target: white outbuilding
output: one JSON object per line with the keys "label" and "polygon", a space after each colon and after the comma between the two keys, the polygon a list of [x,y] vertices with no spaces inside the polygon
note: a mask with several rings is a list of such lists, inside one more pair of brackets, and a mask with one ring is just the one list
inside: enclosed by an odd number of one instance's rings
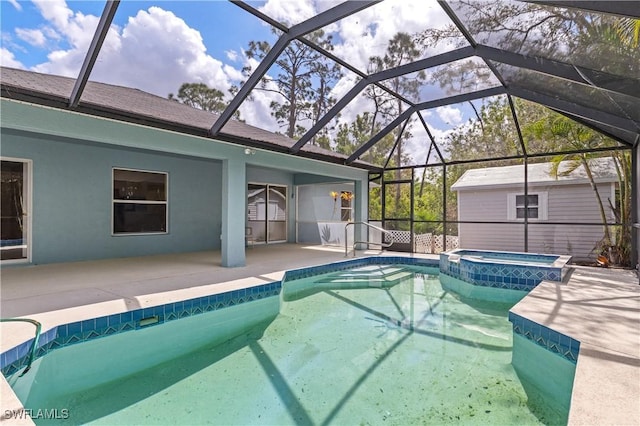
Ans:
{"label": "white outbuilding", "polygon": [[[572,255],[574,260],[588,260],[598,256],[597,248],[603,237],[602,217],[595,190],[599,195],[608,223],[615,222],[611,206],[615,206],[618,177],[612,157],[587,160],[595,184],[594,188],[583,165],[573,169],[569,160],[560,164],[558,174],[552,173],[552,163],[529,164],[526,178],[528,203],[525,207],[525,169],[523,165],[483,168],[467,170],[451,187],[458,195],[458,220],[464,222],[459,224],[459,239],[461,248],[518,251],[523,251],[525,238],[525,216],[528,223],[528,252],[534,252]],[[513,225],[505,228],[505,224]]]}

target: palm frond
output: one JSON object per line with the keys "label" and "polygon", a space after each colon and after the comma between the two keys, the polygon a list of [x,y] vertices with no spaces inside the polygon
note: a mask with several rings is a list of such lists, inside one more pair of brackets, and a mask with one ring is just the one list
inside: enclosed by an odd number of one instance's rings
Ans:
{"label": "palm frond", "polygon": [[557,155],[551,158],[551,165],[549,173],[549,175],[553,177],[554,177],[557,181],[558,177],[563,176],[560,173],[560,167],[562,163],[568,157],[565,155]]}
{"label": "palm frond", "polygon": [[614,26],[616,33],[622,42],[634,48],[639,47],[640,43],[640,19],[628,18],[622,18],[618,20]]}

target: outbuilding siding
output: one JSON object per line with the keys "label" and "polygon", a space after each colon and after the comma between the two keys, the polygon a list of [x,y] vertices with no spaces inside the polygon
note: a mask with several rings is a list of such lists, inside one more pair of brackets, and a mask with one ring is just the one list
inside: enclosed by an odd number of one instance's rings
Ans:
{"label": "outbuilding siding", "polygon": [[[544,253],[565,254],[573,256],[574,260],[586,260],[595,257],[594,249],[603,236],[602,225],[548,225],[544,222],[560,222],[601,223],[600,213],[594,193],[589,184],[568,184],[566,185],[531,185],[528,193],[547,192],[548,198],[548,219],[544,221],[531,220],[528,229],[528,251]],[[521,222],[513,221],[508,224],[459,224],[460,248],[517,251],[524,251],[524,227]],[[507,216],[508,208],[507,201],[509,193],[523,193],[523,187],[503,188],[472,191],[458,191],[458,203],[459,221],[508,221]],[[598,191],[605,206],[605,210],[609,215],[609,220],[613,220],[611,210],[608,206],[608,199],[614,196],[612,183],[605,182],[598,184]]]}

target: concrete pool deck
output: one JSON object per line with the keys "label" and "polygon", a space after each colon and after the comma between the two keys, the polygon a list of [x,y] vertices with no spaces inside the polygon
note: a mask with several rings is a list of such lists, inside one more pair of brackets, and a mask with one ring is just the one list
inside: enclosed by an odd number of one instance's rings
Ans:
{"label": "concrete pool deck", "polygon": [[[247,249],[247,266],[238,268],[224,268],[220,266],[220,252],[205,252],[19,267],[3,267],[1,273],[0,310],[2,318],[17,317],[31,318],[43,323],[43,332],[56,325],[250,286],[280,280],[286,270],[344,260],[344,250],[337,248],[288,244],[257,246]],[[514,307],[514,312],[579,340],[581,347],[576,372],[569,423],[578,425],[593,424],[640,424],[640,287],[633,271],[576,267],[566,284],[543,282],[525,299]],[[34,326],[22,323],[1,323],[0,328],[0,353],[34,336]],[[19,409],[20,404],[3,377],[0,381],[0,420],[6,424],[34,424],[28,419],[21,421],[6,418],[4,410]],[[438,259],[437,255],[417,255],[413,257]],[[405,253],[386,252],[382,255],[409,255]],[[378,255],[377,250],[357,254]]]}
{"label": "concrete pool deck", "polygon": [[632,271],[596,268],[574,267],[567,284],[544,281],[528,294],[526,298],[512,308],[512,312],[580,341],[580,351],[576,367],[569,418],[569,425],[640,425],[640,287],[637,276]]}

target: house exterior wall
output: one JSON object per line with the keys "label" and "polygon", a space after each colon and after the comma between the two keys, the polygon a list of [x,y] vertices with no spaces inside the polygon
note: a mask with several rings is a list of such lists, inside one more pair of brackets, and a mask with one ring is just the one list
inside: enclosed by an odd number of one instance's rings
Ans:
{"label": "house exterior wall", "polygon": [[336,244],[344,244],[344,226],[341,220],[341,200],[339,195],[335,201],[329,194],[333,191],[340,195],[341,191],[354,192],[354,184],[340,183],[305,185],[298,186],[297,198],[298,213],[297,217],[298,231],[298,242],[303,243],[318,244],[332,242]]}
{"label": "house exterior wall", "polygon": [[[585,225],[546,225],[551,222],[574,222],[601,223],[598,205],[590,185],[585,184],[530,186],[529,193],[547,192],[547,220],[530,220],[528,230],[528,252],[536,252],[573,255],[574,260],[584,260],[595,257],[592,251],[603,234],[601,226]],[[503,221],[509,224],[459,224],[460,248],[517,251],[524,251],[524,227],[521,221],[508,221],[508,193],[523,193],[523,188],[506,187],[473,191],[458,191],[458,205],[459,221]],[[613,183],[600,183],[597,188],[605,205],[608,199],[613,197]],[[609,219],[613,220],[608,207]]]}
{"label": "house exterior wall", "polygon": [[[43,263],[132,256],[216,249],[220,249],[220,203],[221,167],[219,161],[198,159],[115,148],[103,145],[91,145],[63,139],[2,130],[2,155],[33,160],[32,263]],[[113,167],[168,172],[168,233],[151,235],[112,235],[112,171]]]}
{"label": "house exterior wall", "polygon": [[[246,186],[249,181],[287,185],[290,198],[297,177],[324,176],[329,179],[368,183],[368,174],[366,170],[258,149],[248,156],[242,146],[215,140],[10,100],[3,98],[0,102],[0,127],[2,131],[1,156],[33,160],[33,228],[32,263],[58,262],[214,249],[222,250],[223,266],[241,266],[245,264]],[[169,172],[169,234],[163,235],[111,236],[111,167],[118,167]],[[295,203],[289,198],[288,241],[295,242]],[[360,201],[366,203],[366,193]],[[367,212],[355,210],[361,215]]]}

